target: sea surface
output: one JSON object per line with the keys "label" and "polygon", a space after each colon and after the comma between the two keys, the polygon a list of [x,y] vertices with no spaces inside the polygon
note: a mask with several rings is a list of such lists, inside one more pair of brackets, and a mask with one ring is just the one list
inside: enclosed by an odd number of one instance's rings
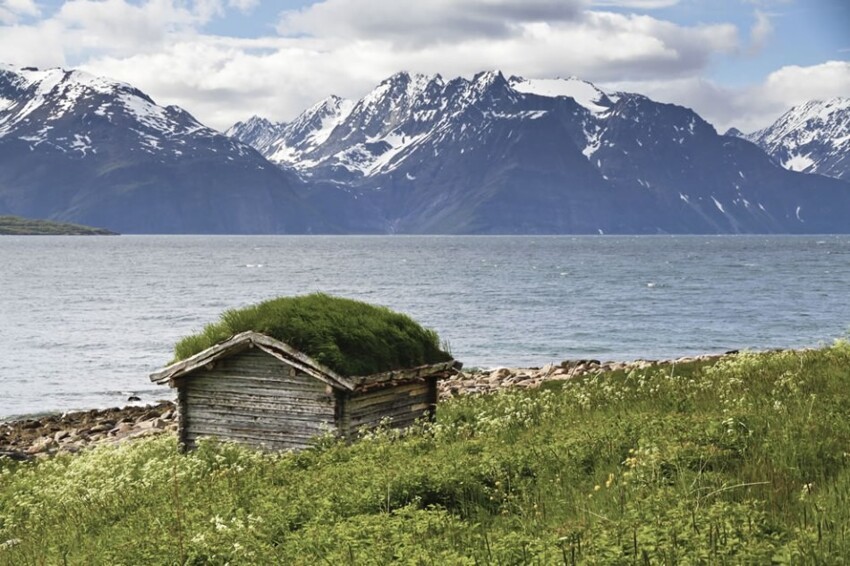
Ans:
{"label": "sea surface", "polygon": [[850,320],[850,236],[595,237],[315,236],[213,236],[23,237],[0,236],[0,420],[30,414],[125,405],[129,394],[139,395],[143,403],[173,397],[170,389],[151,385],[147,375],[169,362],[174,342],[215,320],[223,310],[278,296],[320,291],[382,304],[404,312],[437,331],[466,367],[531,366],[577,358],[616,360],[663,358],[730,350],[817,346],[847,335]]}

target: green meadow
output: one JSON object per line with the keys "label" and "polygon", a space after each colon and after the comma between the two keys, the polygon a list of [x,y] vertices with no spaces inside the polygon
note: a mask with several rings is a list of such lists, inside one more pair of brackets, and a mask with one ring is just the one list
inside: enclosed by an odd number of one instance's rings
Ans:
{"label": "green meadow", "polygon": [[733,355],[711,364],[676,365],[548,383],[541,389],[458,399],[440,404],[437,420],[400,433],[387,429],[369,433],[349,446],[329,436],[318,438],[313,448],[297,453],[268,454],[210,441],[192,453],[180,454],[173,437],[160,437],[22,463],[0,460],[0,565],[66,564],[503,564],[841,564],[850,557],[850,343],[839,342],[817,350]]}

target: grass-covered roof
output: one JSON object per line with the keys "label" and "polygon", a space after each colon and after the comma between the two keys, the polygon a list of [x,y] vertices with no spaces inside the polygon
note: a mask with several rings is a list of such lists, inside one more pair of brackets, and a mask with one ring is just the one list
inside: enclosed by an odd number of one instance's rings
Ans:
{"label": "grass-covered roof", "polygon": [[199,333],[184,338],[175,345],[175,360],[185,359],[235,335],[247,331],[258,332],[282,341],[299,350],[343,376],[363,375],[448,361],[452,356],[442,349],[437,333],[420,325],[408,316],[383,307],[353,300],[317,293],[303,296],[277,298],[244,308],[227,310],[221,316],[219,321],[208,325]]}

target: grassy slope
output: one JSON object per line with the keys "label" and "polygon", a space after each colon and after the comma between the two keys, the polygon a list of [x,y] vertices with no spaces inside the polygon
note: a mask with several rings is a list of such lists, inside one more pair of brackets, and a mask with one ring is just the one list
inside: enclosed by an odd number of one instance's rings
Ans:
{"label": "grassy slope", "polygon": [[96,228],[74,224],[35,219],[30,219],[13,216],[0,216],[0,235],[114,235],[114,233],[104,229]]}
{"label": "grassy slope", "polygon": [[277,298],[241,309],[228,310],[222,314],[220,321],[206,326],[201,333],[183,338],[175,347],[175,359],[184,359],[236,334],[250,330],[266,334],[289,344],[342,375],[366,375],[394,369],[407,368],[450,360],[452,356],[441,350],[438,336],[434,331],[423,328],[409,317],[386,308],[348,299],[316,293],[307,296]]}
{"label": "grassy slope", "polygon": [[207,443],[191,455],[177,455],[174,439],[157,439],[29,464],[2,463],[0,477],[0,564],[70,563],[155,564],[385,564],[393,561],[416,564],[701,563],[840,563],[850,552],[850,347],[843,343],[818,351],[734,356],[709,367],[680,367],[583,379],[534,392],[513,392],[441,404],[438,423],[399,437],[389,432],[375,434],[347,447],[324,438],[315,448],[298,454],[268,455]]}

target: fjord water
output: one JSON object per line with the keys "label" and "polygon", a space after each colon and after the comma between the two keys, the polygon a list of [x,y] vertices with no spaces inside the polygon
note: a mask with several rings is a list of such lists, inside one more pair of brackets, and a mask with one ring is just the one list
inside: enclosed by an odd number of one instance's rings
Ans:
{"label": "fjord water", "polygon": [[132,392],[146,402],[172,397],[169,389],[152,387],[146,375],[169,362],[174,341],[216,319],[223,310],[278,296],[320,291],[385,305],[408,314],[438,332],[465,366],[536,365],[576,358],[621,359],[660,358],[737,349],[815,346],[845,335],[850,324],[850,236],[590,237],[506,237],[123,236],[98,238],[64,237],[2,237],[0,248],[0,419],[26,414],[123,405]]}

